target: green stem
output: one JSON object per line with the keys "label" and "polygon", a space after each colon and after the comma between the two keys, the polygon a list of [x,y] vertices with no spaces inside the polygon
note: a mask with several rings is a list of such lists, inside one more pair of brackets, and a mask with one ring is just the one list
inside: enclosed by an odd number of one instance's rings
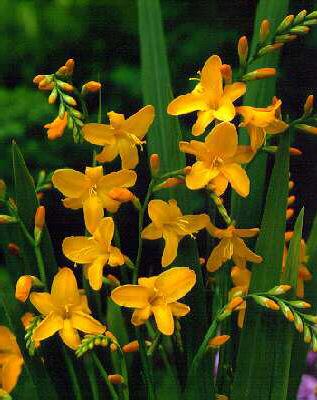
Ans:
{"label": "green stem", "polygon": [[67,352],[67,351],[64,346],[62,346],[64,357],[66,364],[67,369],[69,373],[75,398],[77,400],[81,400],[83,399],[78,381],[76,373],[74,368],[73,363]]}
{"label": "green stem", "polygon": [[152,357],[155,351],[158,347],[159,342],[161,337],[161,333],[159,332],[157,332],[152,341],[151,345],[147,351],[147,356]]}
{"label": "green stem", "polygon": [[84,366],[85,364],[85,369],[87,373],[91,389],[92,396],[92,400],[99,400],[99,394],[98,385],[96,379],[92,362],[93,360],[91,354],[86,354],[83,356]]}
{"label": "green stem", "polygon": [[223,218],[225,222],[228,226],[232,225],[232,221],[229,215],[228,214],[226,209],[222,203],[221,199],[215,194],[214,193],[210,193],[210,197],[213,201],[220,214]]}
{"label": "green stem", "polygon": [[45,267],[43,258],[41,250],[39,245],[35,245],[34,250],[37,262],[39,273],[39,275],[40,279],[44,286],[45,290],[47,290],[47,283],[45,271]]}
{"label": "green stem", "polygon": [[24,223],[18,216],[19,215],[15,215],[16,219],[17,218],[22,231],[25,237],[28,241],[32,247],[35,247],[35,242],[34,238],[30,235]]}
{"label": "green stem", "polygon": [[115,400],[119,400],[119,398],[111,382],[109,382],[108,375],[99,359],[95,353],[93,351],[92,354],[92,358],[97,368],[105,381],[107,385],[112,399]]}

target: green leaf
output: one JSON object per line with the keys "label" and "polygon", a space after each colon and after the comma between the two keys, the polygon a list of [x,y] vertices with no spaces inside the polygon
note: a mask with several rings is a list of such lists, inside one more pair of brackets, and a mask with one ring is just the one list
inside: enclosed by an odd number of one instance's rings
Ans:
{"label": "green leaf", "polygon": [[[271,388],[281,383],[272,381],[274,374],[272,370],[275,360],[274,350],[278,339],[275,328],[278,318],[276,313],[264,311],[250,303],[248,306],[246,319],[241,336],[236,369],[231,398],[233,400],[270,400]],[[256,246],[256,253],[263,257],[263,264],[253,265],[250,292],[263,292],[279,284],[281,271],[284,242],[284,235],[286,222],[285,218],[288,190],[289,148],[290,134],[286,132],[280,136],[280,143],[275,162],[266,199],[266,204],[260,234]]]}

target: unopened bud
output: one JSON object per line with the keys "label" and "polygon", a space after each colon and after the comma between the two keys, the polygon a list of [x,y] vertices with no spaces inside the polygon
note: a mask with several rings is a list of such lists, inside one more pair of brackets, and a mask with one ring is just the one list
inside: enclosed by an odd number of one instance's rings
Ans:
{"label": "unopened bud", "polygon": [[58,93],[56,88],[54,87],[51,93],[48,98],[48,103],[50,104],[54,104],[57,98]]}
{"label": "unopened bud", "polygon": [[27,275],[23,275],[17,280],[15,292],[15,298],[21,302],[25,302],[28,298],[32,287],[34,283],[39,282],[40,282],[35,276]]}
{"label": "unopened bud", "polygon": [[312,307],[310,306],[312,305],[304,301],[299,300],[295,300],[293,301],[289,301],[289,305],[290,303],[293,307],[300,308],[304,309]]}
{"label": "unopened bud", "polygon": [[279,25],[276,30],[276,34],[279,34],[288,30],[293,23],[294,19],[294,15],[287,15]]}
{"label": "unopened bud", "polygon": [[20,254],[20,249],[18,245],[14,243],[9,243],[7,247],[9,254],[11,254],[13,256],[19,256]]}
{"label": "unopened bud", "polygon": [[256,302],[256,303],[260,305],[276,311],[280,309],[279,305],[274,301],[264,296],[253,295],[252,297],[253,297]]}
{"label": "unopened bud", "polygon": [[308,20],[303,22],[303,25],[306,26],[313,26],[317,25],[317,19],[311,19],[313,20]]}
{"label": "unopened bud", "polygon": [[294,126],[296,127],[296,128],[305,133],[316,135],[317,135],[317,127],[315,127],[305,124],[298,124]]}
{"label": "unopened bud", "polygon": [[156,176],[158,174],[160,167],[160,158],[158,154],[155,153],[151,155],[149,160],[151,172],[153,176]]}
{"label": "unopened bud", "polygon": [[307,15],[306,18],[307,19],[313,19],[317,18],[317,11],[313,11],[313,12]]}
{"label": "unopened bud", "polygon": [[101,85],[102,86],[100,82],[92,81],[90,81],[86,83],[82,86],[82,94],[84,95],[88,92],[92,93],[97,92],[101,89]]}
{"label": "unopened bud", "polygon": [[215,348],[219,347],[227,342],[230,338],[230,336],[228,335],[218,335],[220,336],[216,336],[208,341],[208,347]]}
{"label": "unopened bud", "polygon": [[309,95],[306,100],[304,106],[304,116],[308,116],[312,113],[313,109],[314,97],[313,95]]}
{"label": "unopened bud", "polygon": [[111,353],[112,352],[116,352],[118,348],[118,347],[115,343],[111,343],[110,346]]}
{"label": "unopened bud", "polygon": [[0,224],[7,224],[16,223],[17,221],[18,220],[14,217],[7,215],[0,215]]}
{"label": "unopened bud", "polygon": [[317,324],[317,316],[311,315],[307,315],[306,313],[305,318],[305,319],[313,323],[313,324]]}
{"label": "unopened bud", "polygon": [[290,191],[291,190],[293,189],[295,185],[294,181],[289,181],[289,187],[288,185]]}
{"label": "unopened bud", "polygon": [[293,322],[294,320],[294,315],[291,310],[285,303],[281,302],[280,303],[281,310],[283,314],[288,321]]}
{"label": "unopened bud", "polygon": [[71,96],[64,94],[62,95],[64,100],[68,105],[72,106],[76,106],[77,104],[76,100]]}
{"label": "unopened bud", "polygon": [[36,211],[34,222],[35,222],[35,226],[38,230],[42,230],[45,223],[45,207],[43,206],[39,206]]}
{"label": "unopened bud", "polygon": [[135,195],[132,200],[132,203],[134,207],[138,210],[141,210],[142,208],[140,201]]}
{"label": "unopened bud", "polygon": [[260,31],[259,35],[260,43],[264,43],[266,40],[270,32],[270,24],[269,20],[266,19],[261,22]]}
{"label": "unopened bud", "polygon": [[275,43],[262,47],[258,52],[258,56],[262,56],[266,54],[274,52],[278,50],[283,47],[283,43]]}
{"label": "unopened bud", "polygon": [[66,75],[64,76],[68,75],[68,71],[65,65],[61,67],[56,71],[57,76],[58,75]]}
{"label": "unopened bud", "polygon": [[276,69],[274,68],[262,68],[255,70],[244,75],[242,78],[243,81],[248,81],[262,79],[268,78],[272,77],[276,75]]}
{"label": "unopened bud", "polygon": [[118,201],[122,203],[124,203],[132,201],[134,197],[134,194],[126,188],[112,188],[108,193],[109,197],[113,200]]}
{"label": "unopened bud", "polygon": [[61,88],[62,89],[67,92],[72,92],[74,89],[73,85],[70,84],[66,82],[59,81],[58,83]]}
{"label": "unopened bud", "polygon": [[114,374],[112,375],[108,375],[108,378],[109,382],[116,385],[124,383],[124,379],[123,376],[122,376],[118,374]]}
{"label": "unopened bud", "polygon": [[311,332],[309,327],[306,325],[304,325],[304,342],[308,344],[311,342],[312,338]]}
{"label": "unopened bud", "polygon": [[237,308],[242,304],[243,304],[244,300],[242,297],[238,296],[236,296],[230,301],[226,308],[227,309],[231,311],[235,310]]}
{"label": "unopened bud", "polygon": [[72,75],[73,73],[74,68],[75,64],[75,63],[74,59],[71,58],[66,61],[65,66],[69,75]]}
{"label": "unopened bud", "polygon": [[177,186],[181,184],[184,184],[184,180],[179,178],[173,177],[167,178],[164,182],[159,185],[156,186],[161,189],[170,188]]}
{"label": "unopened bud", "polygon": [[289,150],[289,154],[292,156],[300,156],[302,155],[302,151],[294,147],[290,147]]}
{"label": "unopened bud", "polygon": [[131,353],[139,351],[139,342],[136,340],[133,341],[127,344],[122,347],[122,351],[126,353]]}
{"label": "unopened bud", "polygon": [[301,26],[297,26],[290,29],[290,33],[292,33],[298,35],[307,35],[305,34],[309,33],[310,29],[308,26],[299,25]]}
{"label": "unopened bud", "polygon": [[184,175],[189,175],[191,171],[192,167],[190,166],[186,166],[183,170]]}
{"label": "unopened bud", "polygon": [[295,202],[296,198],[293,194],[292,196],[289,196],[287,202],[287,206],[289,206],[293,204]]}
{"label": "unopened bud", "polygon": [[225,84],[227,85],[232,83],[232,70],[231,66],[227,64],[223,64],[221,67],[221,73]]}
{"label": "unopened bud", "polygon": [[312,348],[313,352],[317,352],[317,339],[315,335],[313,335],[312,338]]}
{"label": "unopened bud", "polygon": [[283,294],[290,290],[293,287],[289,285],[279,285],[274,287],[267,292],[268,295],[273,295],[275,296]]}
{"label": "unopened bud", "polygon": [[38,84],[45,79],[45,76],[43,75],[36,75],[33,79],[33,83]]}
{"label": "unopened bud", "polygon": [[292,218],[294,214],[294,209],[292,208],[287,208],[286,213],[286,220],[288,220]]}
{"label": "unopened bud", "polygon": [[297,35],[294,35],[287,34],[283,35],[279,35],[275,37],[275,43],[288,43],[294,41],[296,38],[297,40]]}
{"label": "unopened bud", "polygon": [[300,24],[305,18],[307,14],[307,10],[303,10],[299,12],[295,17],[294,21],[294,25]]}
{"label": "unopened bud", "polygon": [[246,36],[243,36],[239,39],[238,44],[238,52],[240,65],[245,66],[246,64],[247,59],[248,55],[248,41]]}
{"label": "unopened bud", "polygon": [[27,329],[30,325],[31,324],[33,319],[34,319],[34,314],[29,312],[27,312],[21,317],[21,321],[25,329]]}
{"label": "unopened bud", "polygon": [[294,323],[295,327],[298,332],[302,333],[304,328],[302,319],[301,318],[297,313],[294,313]]}
{"label": "unopened bud", "polygon": [[205,265],[206,261],[206,259],[202,257],[199,257],[199,264],[202,265],[200,266]]}

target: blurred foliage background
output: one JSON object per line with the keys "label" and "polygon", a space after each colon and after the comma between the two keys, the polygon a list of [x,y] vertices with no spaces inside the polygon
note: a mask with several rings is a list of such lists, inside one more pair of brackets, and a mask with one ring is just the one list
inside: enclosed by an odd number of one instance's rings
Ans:
{"label": "blurred foliage background", "polygon": [[[34,176],[42,169],[49,171],[63,167],[83,168],[83,162],[90,163],[91,157],[87,144],[73,146],[71,135],[67,134],[53,142],[48,142],[43,125],[53,120],[57,109],[48,105],[46,93],[38,92],[32,81],[35,74],[53,72],[70,57],[75,59],[75,84],[98,79],[102,82],[103,117],[106,122],[106,112],[112,110],[128,114],[136,111],[142,104],[138,33],[137,0],[2,0],[0,4],[0,141],[1,147],[0,176],[10,185],[12,174],[9,145],[14,138],[18,143]],[[180,94],[193,86],[188,77],[193,76],[208,56],[217,52],[225,62],[237,67],[236,45],[239,37],[244,34],[251,38],[253,26],[253,19],[257,2],[253,0],[161,0],[174,92]],[[277,95],[283,99],[283,111],[294,117],[301,114],[303,102],[308,94],[316,94],[317,46],[317,28],[307,36],[286,46],[282,53],[282,63],[279,74]],[[317,138],[302,135],[296,140],[296,144],[303,152],[304,156],[292,160],[292,176],[296,183],[295,193],[298,197],[297,207],[305,206],[305,236],[309,230],[316,207],[315,194],[317,190],[317,167],[316,160]],[[317,2],[312,0],[292,0],[290,13],[295,13],[304,8],[310,11],[317,8]],[[98,99],[92,95],[88,100],[91,113],[91,121],[95,121]],[[139,172],[146,176],[144,155]]]}

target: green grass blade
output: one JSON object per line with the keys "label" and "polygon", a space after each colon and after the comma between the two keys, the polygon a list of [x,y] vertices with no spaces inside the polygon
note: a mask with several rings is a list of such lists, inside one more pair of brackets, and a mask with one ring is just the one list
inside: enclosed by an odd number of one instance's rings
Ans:
{"label": "green grass blade", "polygon": [[[241,336],[235,376],[231,400],[270,400],[271,386],[274,385],[272,367],[274,363],[274,350],[277,339],[274,327],[278,320],[276,313],[266,312],[250,303],[248,309],[245,324]],[[266,204],[260,233],[256,247],[256,253],[262,255],[264,260],[262,264],[253,266],[250,292],[265,291],[279,284],[280,278],[284,243],[285,217],[288,189],[289,153],[289,144],[290,136],[288,132],[280,136],[280,144],[271,178],[266,200]]]}

